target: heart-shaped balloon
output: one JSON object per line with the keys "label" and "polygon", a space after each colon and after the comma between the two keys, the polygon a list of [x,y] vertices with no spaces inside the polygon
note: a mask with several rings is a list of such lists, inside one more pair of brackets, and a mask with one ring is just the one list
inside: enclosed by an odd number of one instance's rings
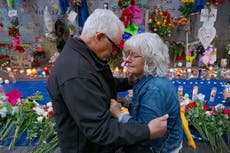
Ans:
{"label": "heart-shaped balloon", "polygon": [[198,32],[198,37],[202,44],[205,49],[208,49],[206,48],[210,45],[216,34],[216,29],[213,27],[201,27]]}

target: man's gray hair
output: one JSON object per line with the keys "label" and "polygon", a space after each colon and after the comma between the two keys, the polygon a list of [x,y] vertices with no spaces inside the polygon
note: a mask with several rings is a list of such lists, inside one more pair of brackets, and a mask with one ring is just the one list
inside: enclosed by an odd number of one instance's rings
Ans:
{"label": "man's gray hair", "polygon": [[122,22],[119,19],[111,10],[103,9],[95,9],[93,13],[89,16],[84,24],[84,26],[82,32],[84,34],[90,37],[95,35],[97,32],[101,32],[106,34],[107,35],[111,38],[115,38],[118,31],[121,30],[122,34],[124,31],[124,26]]}
{"label": "man's gray hair", "polygon": [[124,49],[125,51],[130,50],[131,50],[138,53],[138,52],[142,54],[144,57],[145,62],[144,69],[144,74],[147,75],[167,76],[168,72],[169,60],[168,47],[156,33],[152,33],[146,32],[147,33],[137,34],[133,36],[125,42]]}

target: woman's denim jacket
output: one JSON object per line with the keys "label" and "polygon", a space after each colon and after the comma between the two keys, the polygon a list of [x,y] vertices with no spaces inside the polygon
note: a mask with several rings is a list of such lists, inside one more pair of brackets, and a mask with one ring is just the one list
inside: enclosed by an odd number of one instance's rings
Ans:
{"label": "woman's denim jacket", "polygon": [[178,97],[175,91],[175,88],[169,79],[165,77],[145,76],[140,80],[138,80],[135,84],[133,91],[133,97],[132,102],[130,106],[130,116],[123,116],[120,122],[141,122],[147,123],[154,118],[159,117],[163,115],[168,114],[169,116],[167,124],[167,130],[164,136],[160,138],[149,140],[139,144],[141,146],[145,148],[148,147],[155,152],[168,153],[179,147],[182,141],[183,137],[183,131],[180,116],[180,106],[179,102]]}

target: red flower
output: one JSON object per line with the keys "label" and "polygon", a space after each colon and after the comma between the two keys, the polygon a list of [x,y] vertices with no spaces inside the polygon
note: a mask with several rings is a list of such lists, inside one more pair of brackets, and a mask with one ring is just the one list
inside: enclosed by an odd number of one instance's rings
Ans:
{"label": "red flower", "polygon": [[125,28],[126,27],[128,26],[130,21],[132,17],[132,13],[129,9],[125,8],[127,9],[124,9],[121,15],[120,19],[124,24]]}
{"label": "red flower", "polygon": [[121,7],[122,5],[122,0],[119,0],[118,2],[118,6]]}
{"label": "red flower", "polygon": [[18,36],[19,34],[19,29],[15,26],[14,25],[8,28],[8,35],[14,37]]}
{"label": "red flower", "polygon": [[0,23],[0,28],[4,27],[4,24],[2,23]]}
{"label": "red flower", "polygon": [[48,108],[50,107],[46,106],[43,108],[45,111],[48,111]]}
{"label": "red flower", "polygon": [[17,45],[15,49],[21,53],[25,52],[25,49],[21,46],[19,45],[18,47]]}
{"label": "red flower", "polygon": [[197,106],[196,102],[192,101],[190,101],[188,105],[188,107],[193,108],[193,107],[197,107]]}
{"label": "red flower", "polygon": [[203,106],[204,111],[209,111],[213,109],[209,106],[205,104]]}
{"label": "red flower", "polygon": [[179,57],[178,55],[176,59],[179,60],[184,60],[185,58],[185,56],[181,55]]}
{"label": "red flower", "polygon": [[135,0],[131,0],[130,4],[131,2],[131,5],[135,5]]}
{"label": "red flower", "polygon": [[185,113],[188,113],[189,111],[188,107],[185,107]]}
{"label": "red flower", "polygon": [[224,108],[223,113],[228,115],[230,119],[230,110],[229,109],[225,109]]}
{"label": "red flower", "polygon": [[49,118],[53,116],[54,114],[53,110],[52,112],[51,110],[49,113],[48,111],[47,117]]}
{"label": "red flower", "polygon": [[212,111],[211,114],[211,115],[215,115],[217,112],[216,111]]}
{"label": "red flower", "polygon": [[164,24],[169,25],[170,23],[170,15],[168,11],[163,11],[163,14],[166,18],[166,23]]}

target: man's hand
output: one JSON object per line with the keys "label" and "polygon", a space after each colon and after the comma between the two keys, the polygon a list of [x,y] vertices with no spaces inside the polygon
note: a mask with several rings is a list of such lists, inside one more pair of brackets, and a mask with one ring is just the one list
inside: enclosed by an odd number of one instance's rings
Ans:
{"label": "man's hand", "polygon": [[113,117],[118,118],[121,113],[121,104],[119,104],[116,100],[112,99],[111,98],[110,111]]}
{"label": "man's hand", "polygon": [[148,123],[148,125],[150,132],[150,137],[151,139],[161,137],[164,135],[167,129],[167,124],[168,114],[165,115],[161,117],[156,118],[152,120]]}

